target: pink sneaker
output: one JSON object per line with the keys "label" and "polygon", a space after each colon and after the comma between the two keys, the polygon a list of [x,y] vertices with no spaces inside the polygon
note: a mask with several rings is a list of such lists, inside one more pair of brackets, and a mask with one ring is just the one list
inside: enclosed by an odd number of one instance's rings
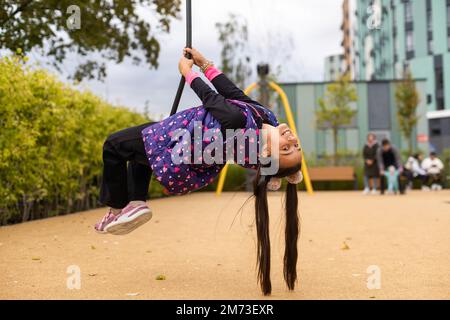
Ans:
{"label": "pink sneaker", "polygon": [[128,204],[122,211],[120,215],[115,219],[111,222],[106,225],[104,229],[108,233],[116,235],[122,235],[127,234],[149,221],[152,217],[152,213],[150,209],[146,204],[136,205]]}
{"label": "pink sneaker", "polygon": [[115,215],[113,214],[111,209],[109,209],[109,210],[102,219],[101,221],[96,223],[94,229],[99,233],[106,234],[107,232],[105,229],[107,226],[119,217],[121,213],[117,215]]}

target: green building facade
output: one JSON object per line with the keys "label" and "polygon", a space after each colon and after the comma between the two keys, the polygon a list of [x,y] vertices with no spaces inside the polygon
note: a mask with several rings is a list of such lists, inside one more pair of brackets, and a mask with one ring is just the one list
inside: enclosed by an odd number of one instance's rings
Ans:
{"label": "green building facade", "polygon": [[338,79],[345,70],[345,65],[344,56],[343,54],[339,54],[337,55],[332,55],[325,58],[325,62],[324,81],[333,81]]}
{"label": "green building facade", "polygon": [[[450,109],[450,0],[356,0],[353,41],[354,52],[352,68],[355,80],[376,80],[399,79],[403,77],[404,71],[407,67],[411,70],[414,78],[426,79],[426,93],[422,97],[426,102],[428,111],[434,111]],[[378,16],[373,12],[379,12]]]}
{"label": "green building facade", "polygon": [[[367,134],[371,132],[376,134],[379,140],[383,138],[388,138],[402,150],[407,150],[407,142],[400,132],[396,113],[397,109],[395,101],[395,89],[398,81],[357,81],[353,83],[357,91],[358,99],[351,107],[358,111],[352,123],[339,131],[338,152],[355,154],[361,151],[365,143]],[[333,154],[333,144],[332,133],[330,129],[321,128],[317,127],[315,112],[319,107],[319,99],[323,97],[329,82],[319,83],[286,83],[281,85],[289,99],[296,123],[303,150],[310,157],[320,157]],[[416,113],[421,116],[413,136],[414,147],[426,152],[430,149],[427,141],[420,138],[428,135],[428,121],[426,116],[427,108],[426,101],[421,100]],[[427,80],[416,80],[416,86],[419,94],[424,95],[427,89]]]}

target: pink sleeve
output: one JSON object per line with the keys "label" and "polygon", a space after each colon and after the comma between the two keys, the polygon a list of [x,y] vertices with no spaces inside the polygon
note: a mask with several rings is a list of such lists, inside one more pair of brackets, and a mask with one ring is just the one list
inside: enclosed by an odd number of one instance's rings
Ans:
{"label": "pink sleeve", "polygon": [[209,81],[211,81],[216,77],[221,74],[223,73],[217,69],[217,68],[213,66],[210,66],[206,69],[205,74],[205,75]]}
{"label": "pink sleeve", "polygon": [[186,82],[190,85],[191,85],[192,81],[200,76],[199,75],[198,73],[193,71],[192,69],[185,77]]}

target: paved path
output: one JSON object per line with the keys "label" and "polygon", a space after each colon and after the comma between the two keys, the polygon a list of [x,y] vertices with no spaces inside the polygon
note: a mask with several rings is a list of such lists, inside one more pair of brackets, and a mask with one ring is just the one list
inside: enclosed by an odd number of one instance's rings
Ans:
{"label": "paved path", "polygon": [[[91,227],[104,213],[103,209],[0,228],[0,299],[22,298],[41,299],[212,299],[262,299],[255,278],[255,236],[253,222],[253,204],[250,200],[240,214],[239,209],[248,197],[247,193],[226,193],[220,198],[208,193],[196,193],[188,196],[151,201],[154,217],[150,222],[130,235],[123,237],[96,234]],[[282,280],[283,218],[280,193],[270,193],[271,218],[273,299],[426,299],[430,298],[450,299],[450,191],[437,193],[415,192],[404,197],[390,196],[363,196],[354,192],[330,193],[321,192],[313,196],[301,195],[302,234],[300,243],[299,286],[293,293],[287,291]],[[67,268],[72,265],[79,266],[81,273],[81,290],[67,290]],[[372,265],[379,266],[381,273],[381,290],[367,289],[367,268]],[[156,280],[157,275],[164,275],[167,280]],[[345,241],[349,250],[343,250]]]}

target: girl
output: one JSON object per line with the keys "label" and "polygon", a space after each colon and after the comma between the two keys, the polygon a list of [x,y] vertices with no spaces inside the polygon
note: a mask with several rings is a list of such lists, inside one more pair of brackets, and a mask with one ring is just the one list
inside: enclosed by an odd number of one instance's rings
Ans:
{"label": "girl", "polygon": [[[94,226],[98,232],[119,235],[128,233],[151,219],[152,214],[145,202],[151,175],[155,175],[157,181],[163,185],[169,194],[185,194],[201,188],[211,183],[223,167],[226,161],[212,163],[198,157],[198,152],[215,157],[222,155],[222,151],[212,150],[211,146],[226,146],[227,151],[232,150],[232,158],[245,168],[255,169],[257,173],[254,183],[255,209],[257,237],[258,278],[264,295],[271,294],[269,221],[267,195],[267,189],[276,190],[281,187],[281,177],[288,180],[286,195],[286,218],[284,268],[284,277],[289,289],[293,291],[297,276],[296,270],[297,258],[297,243],[299,231],[299,220],[297,210],[297,184],[302,180],[301,169],[302,156],[298,140],[286,124],[280,125],[272,112],[247,96],[197,50],[185,48],[179,63],[179,70],[203,103],[203,106],[184,110],[158,123],[149,123],[119,131],[109,136],[104,144],[103,152],[104,170],[100,201],[110,207],[103,219]],[[254,136],[249,135],[239,142],[236,136],[224,140],[221,136],[230,130],[244,134],[255,132]],[[213,91],[192,69],[194,62],[219,92]],[[252,154],[244,154],[256,146],[257,160],[252,162]],[[269,166],[276,164],[274,172],[267,173]],[[184,57],[187,53],[192,54],[192,60]],[[264,131],[265,137],[260,140],[260,131]],[[182,142],[178,141],[180,131],[183,138]],[[271,159],[270,164],[262,160],[267,158]],[[182,161],[176,161],[178,156]]]}

